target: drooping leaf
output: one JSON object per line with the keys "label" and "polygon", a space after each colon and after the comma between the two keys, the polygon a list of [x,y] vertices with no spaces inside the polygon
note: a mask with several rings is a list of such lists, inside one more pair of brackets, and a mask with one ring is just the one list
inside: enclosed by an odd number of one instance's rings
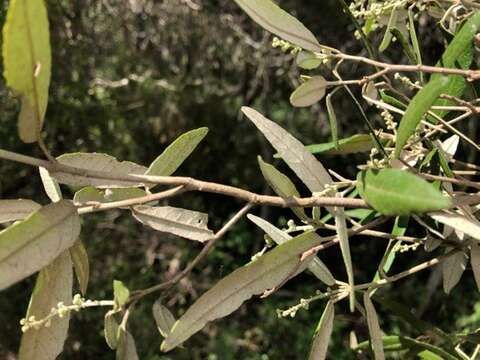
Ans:
{"label": "drooping leaf", "polygon": [[397,169],[391,169],[371,170],[359,172],[357,176],[357,188],[362,198],[376,210],[385,215],[407,215],[413,213],[420,213],[445,208],[450,206],[450,200],[444,196],[428,182],[406,171]]}
{"label": "drooping leaf", "polygon": [[309,356],[309,360],[322,360],[326,358],[327,351],[330,338],[332,333],[333,327],[333,323],[335,314],[334,309],[334,304],[330,300],[326,306],[319,322],[316,329],[313,340]]}
{"label": "drooping leaf", "polygon": [[22,96],[22,104],[18,122],[18,129],[21,140],[27,143],[31,143],[37,141],[42,128],[48,101],[48,94],[51,72],[51,52],[49,34],[49,26],[46,8],[43,0],[11,0],[9,4],[6,21],[3,30],[3,45],[2,49],[4,73],[7,85],[13,90]]}
{"label": "drooping leaf", "polygon": [[20,199],[18,200],[0,200],[0,223],[10,222],[23,219],[35,211],[41,208],[41,205],[33,201],[29,200]]}
{"label": "drooping leaf", "polygon": [[[275,168],[274,166],[263,161],[261,157],[258,157],[258,162],[262,173],[264,177],[270,186],[276,194],[286,199],[293,197],[300,197],[299,193],[292,181],[284,174]],[[299,207],[292,207],[291,210],[302,220],[307,220],[308,218],[303,208]]]}
{"label": "drooping leaf", "polygon": [[235,0],[236,3],[258,24],[266,30],[304,49],[315,52],[321,50],[320,45],[313,34],[298,20],[283,10],[271,0]]}
{"label": "drooping leaf", "polygon": [[118,280],[114,280],[113,282],[114,300],[117,308],[118,307],[122,307],[127,301],[130,295],[130,292],[128,288],[122,282]]}
{"label": "drooping leaf", "polygon": [[5,288],[45,267],[64,251],[72,246],[77,239],[80,231],[80,223],[77,211],[71,202],[63,200],[44,207],[38,210],[22,221],[15,224],[0,232],[0,290]]}
{"label": "drooping leaf", "polygon": [[298,107],[307,107],[312,105],[318,102],[324,97],[328,83],[322,76],[313,76],[294,90],[290,97],[290,102],[293,106]]}
{"label": "drooping leaf", "polygon": [[383,335],[380,327],[377,314],[373,304],[370,298],[370,292],[366,291],[363,298],[366,312],[368,328],[370,334],[371,344],[373,351],[375,360],[384,360],[385,358],[383,347],[383,343],[382,339]]}
{"label": "drooping leaf", "polygon": [[79,286],[81,293],[85,296],[88,285],[90,271],[88,255],[82,241],[79,238],[70,249],[70,254],[74,267],[76,276]]}
{"label": "drooping leaf", "polygon": [[185,209],[177,208],[168,206],[158,207],[145,206],[134,206],[132,212],[136,219],[146,225],[150,226],[156,230],[169,233],[189,239],[204,242],[210,240],[214,235],[212,231],[207,228],[208,216],[207,214]]}
{"label": "drooping leaf", "polygon": [[154,303],[152,310],[155,321],[158,329],[160,333],[163,337],[167,337],[171,330],[176,320],[171,312],[162,304],[160,299]]}
{"label": "drooping leaf", "polygon": [[[147,169],[143,166],[127,161],[120,162],[112,156],[101,153],[72,153],[59,156],[57,159],[61,164],[81,169],[105,172],[110,176],[121,176],[130,174],[139,175],[143,175]],[[109,179],[103,178],[96,176],[79,175],[62,172],[55,172],[51,174],[58,182],[72,186],[92,186],[102,188],[114,188],[123,187],[140,186],[143,184],[136,181],[132,181]]]}
{"label": "drooping leaf", "polygon": [[478,289],[480,292],[480,243],[476,242],[475,242],[471,244],[471,265],[475,280]]}
{"label": "drooping leaf", "polygon": [[144,175],[161,176],[171,176],[177,169],[194,150],[207,134],[209,128],[203,127],[185,133],[180,136],[164,150],[165,151],[154,160]]}
{"label": "drooping leaf", "polygon": [[[68,251],[64,251],[49,265],[40,271],[32,295],[26,316],[27,319],[33,316],[38,320],[44,318],[50,314],[51,309],[57,307],[58,302],[63,302],[66,306],[71,302],[73,281],[72,264]],[[62,317],[56,316],[50,320],[49,326],[44,325],[38,329],[31,328],[24,333],[22,337],[18,358],[20,360],[55,360],[60,353],[62,352],[67,335],[70,315],[67,314]]]}
{"label": "drooping leaf", "polygon": [[460,251],[450,256],[442,263],[443,285],[444,293],[448,294],[459,281],[465,270],[468,259],[467,253]]}
{"label": "drooping leaf", "polygon": [[480,223],[478,220],[469,218],[463,215],[453,211],[436,211],[428,214],[431,218],[437,221],[454,229],[464,233],[479,241],[480,241]]}
{"label": "drooping leaf", "polygon": [[205,326],[209,322],[228,315],[235,310],[245,301],[253,296],[275,287],[283,282],[299,270],[299,262],[301,254],[322,242],[322,238],[313,232],[307,232],[288,241],[248,264],[236,270],[219,281],[216,285],[201,296],[174,325],[170,333],[162,344],[161,351],[168,351],[176,347]]}
{"label": "drooping leaf", "polygon": [[121,325],[118,330],[118,336],[116,352],[116,360],[138,360],[139,358],[137,353],[134,339],[130,333],[124,328]]}
{"label": "drooping leaf", "polygon": [[107,345],[113,350],[117,349],[118,339],[118,335],[119,325],[115,318],[115,312],[111,310],[105,314],[104,321],[104,335]]}
{"label": "drooping leaf", "polygon": [[339,144],[338,141],[338,137],[337,120],[336,115],[331,99],[333,93],[329,93],[331,94],[327,95],[326,100],[327,112],[329,121],[330,129],[332,136],[332,142],[334,143],[335,149],[338,149]]}
{"label": "drooping leaf", "polygon": [[[248,214],[247,217],[250,220],[263,230],[267,234],[268,234],[275,243],[279,245],[293,238],[288,234],[279,229],[267,221],[261,218],[251,214]],[[335,279],[329,270],[323,262],[319,258],[315,256],[308,265],[308,269],[320,280],[328,286],[332,286],[336,283]]]}
{"label": "drooping leaf", "polygon": [[42,182],[46,193],[52,202],[56,202],[61,201],[63,197],[59,185],[56,180],[52,178],[48,170],[42,167],[39,167],[39,171]]}
{"label": "drooping leaf", "polygon": [[296,59],[296,64],[301,68],[306,70],[310,70],[314,69],[318,67],[322,64],[322,59],[321,59],[313,53],[309,51],[302,50],[297,54]]}
{"label": "drooping leaf", "polygon": [[371,136],[366,134],[357,134],[350,137],[338,140],[338,147],[335,146],[335,141],[330,142],[326,143],[318,144],[307,145],[306,148],[313,154],[319,154],[321,153],[329,155],[350,154],[350,153],[367,152],[371,150],[374,145]]}

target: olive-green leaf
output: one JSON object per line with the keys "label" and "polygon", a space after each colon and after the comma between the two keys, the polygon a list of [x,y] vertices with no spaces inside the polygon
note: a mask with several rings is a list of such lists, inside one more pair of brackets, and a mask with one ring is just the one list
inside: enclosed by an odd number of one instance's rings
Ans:
{"label": "olive-green leaf", "polygon": [[173,326],[172,330],[162,344],[161,351],[169,351],[182,343],[205,326],[209,322],[228,315],[234,311],[245,301],[249,299],[254,295],[260,294],[279,285],[299,270],[299,258],[304,252],[321,243],[323,239],[313,232],[306,232],[278,246],[264,255],[228,275],[200,297]]}
{"label": "olive-green leaf", "polygon": [[474,275],[475,281],[477,285],[477,288],[480,292],[480,243],[476,242],[475,242],[471,244],[471,250],[470,257],[472,270]]}
{"label": "olive-green leaf", "polygon": [[[277,169],[272,165],[263,161],[262,157],[258,157],[258,162],[262,173],[264,177],[268,183],[275,193],[283,198],[287,199],[293,197],[300,197],[299,193],[292,181],[284,174]],[[303,208],[299,207],[292,207],[291,210],[302,220],[309,220]]]}
{"label": "olive-green leaf", "polygon": [[164,150],[162,154],[157,157],[152,163],[144,175],[161,176],[171,176],[185,160],[189,156],[208,133],[208,128],[203,127],[201,128],[195,129],[185,133],[180,136]]}
{"label": "olive-green leaf", "polygon": [[49,36],[49,26],[46,8],[43,0],[11,0],[9,4],[6,21],[3,30],[3,45],[2,49],[4,72],[7,85],[13,90],[22,96],[22,104],[18,122],[19,135],[22,141],[28,143],[37,142],[43,123],[48,101],[48,92],[51,74],[51,52]]}
{"label": "olive-green leaf", "polygon": [[296,59],[296,65],[303,69],[310,70],[314,69],[318,67],[322,64],[322,59],[313,53],[309,51],[302,50],[297,54]]}
{"label": "olive-green leaf", "polygon": [[130,292],[128,288],[124,285],[122,281],[117,280],[113,280],[113,284],[114,300],[117,308],[118,307],[122,307],[127,301],[130,295]]}
{"label": "olive-green leaf", "polygon": [[293,106],[298,107],[307,107],[312,105],[318,102],[324,97],[328,83],[322,76],[313,76],[301,85],[291,94],[290,98],[290,102]]}
{"label": "olive-green leaf", "polygon": [[318,154],[322,153],[328,155],[350,154],[352,153],[365,152],[369,151],[373,148],[374,144],[370,135],[364,134],[357,134],[350,137],[338,140],[338,146],[334,141],[326,143],[318,144],[307,145],[306,148],[313,154]]}
{"label": "olive-green leaf", "polygon": [[449,199],[445,197],[432,185],[423,179],[406,171],[397,169],[391,169],[371,170],[359,172],[357,176],[357,188],[362,198],[377,211],[385,215],[407,215],[413,213],[423,213],[429,211],[436,210],[448,207],[451,203]]}
{"label": "olive-green leaf", "polygon": [[35,212],[22,221],[12,225],[0,233],[0,290],[9,286],[38,271],[50,263],[65,250],[71,247],[77,239],[80,232],[80,223],[77,211],[70,201],[63,200],[46,206]]}
{"label": "olive-green leaf", "polygon": [[77,191],[74,195],[73,201],[75,205],[79,205],[89,203],[97,203],[95,202],[101,203],[105,202],[104,193],[100,190],[92,186],[87,186]]}
{"label": "olive-green leaf", "polygon": [[[32,295],[26,316],[27,319],[34,315],[36,320],[40,320],[50,314],[51,309],[56,307],[59,302],[70,305],[72,297],[72,287],[73,283],[72,264],[68,251],[64,251],[49,265],[40,271]],[[21,360],[55,360],[62,351],[67,337],[70,315],[67,314],[62,317],[55,316],[50,321],[49,327],[43,326],[38,329],[32,328],[28,329],[22,336],[18,359]]]}
{"label": "olive-green leaf", "polygon": [[[147,168],[143,166],[127,161],[121,162],[109,155],[101,153],[72,153],[59,156],[57,159],[61,164],[73,167],[75,168],[101,172],[109,175],[109,177],[119,176],[119,177],[130,174],[138,175],[142,175],[146,172]],[[118,188],[135,186],[139,186],[143,185],[137,181],[120,180],[103,178],[100,176],[80,175],[63,172],[52,172],[51,174],[58,182],[72,186],[92,186],[102,188]]]}
{"label": "olive-green leaf", "polygon": [[379,47],[379,51],[382,52],[386,50],[389,46],[393,38],[393,35],[391,31],[395,26],[397,21],[397,9],[394,7],[391,12],[384,36],[381,43]]}
{"label": "olive-green leaf", "polygon": [[172,313],[162,304],[160,299],[154,303],[152,310],[155,321],[158,329],[160,333],[163,337],[167,337],[176,321]]}
{"label": "olive-green leaf", "polygon": [[134,339],[130,333],[124,327],[120,326],[118,330],[118,336],[116,352],[116,360],[138,360],[139,358],[137,353]]}
{"label": "olive-green leaf", "polygon": [[442,264],[443,284],[444,293],[449,294],[450,292],[460,280],[465,270],[468,259],[468,255],[462,251],[458,251],[444,260]]}
{"label": "olive-green leaf", "polygon": [[371,345],[373,350],[375,360],[384,360],[385,358],[383,347],[382,334],[377,314],[373,304],[370,298],[370,292],[366,291],[363,298],[365,307],[368,327],[371,341]]}
{"label": "olive-green leaf", "polygon": [[111,310],[105,314],[104,321],[104,335],[107,345],[113,350],[117,349],[118,339],[118,335],[119,325],[115,318],[115,311]]}
{"label": "olive-green leaf", "polygon": [[298,20],[283,10],[271,0],[235,0],[236,3],[258,24],[266,30],[304,49],[315,52],[321,50],[321,47],[313,34]]}
{"label": "olive-green leaf", "polygon": [[31,200],[17,199],[19,200],[0,200],[0,223],[10,222],[23,219],[35,211],[41,208],[41,205]]}
{"label": "olive-green leaf", "polygon": [[81,293],[85,296],[88,285],[90,270],[88,255],[83,243],[79,238],[70,249],[70,254],[74,267],[76,276],[79,286]]}
{"label": "olive-green leaf", "polygon": [[189,239],[204,242],[210,240],[214,235],[212,231],[207,228],[208,218],[208,214],[202,213],[195,211],[167,206],[157,207],[142,205],[133,207],[132,212],[134,217],[139,221],[146,225],[150,226],[156,230],[169,233]]}
{"label": "olive-green leaf", "polygon": [[[250,220],[263,230],[275,243],[279,245],[293,238],[290,235],[279,229],[267,221],[261,218],[251,214],[248,214],[247,217]],[[320,280],[328,286],[332,286],[336,283],[335,279],[329,270],[323,262],[319,258],[315,256],[308,265],[308,269]]]}
{"label": "olive-green leaf", "polygon": [[57,202],[61,200],[63,198],[61,190],[57,181],[51,177],[51,176],[48,170],[42,167],[39,167],[39,171],[42,182],[46,193],[52,202]]}
{"label": "olive-green leaf", "polygon": [[320,320],[316,328],[312,344],[309,356],[309,360],[322,360],[326,358],[328,347],[329,341],[332,333],[333,327],[333,323],[335,314],[334,309],[334,305],[332,301],[328,301]]}

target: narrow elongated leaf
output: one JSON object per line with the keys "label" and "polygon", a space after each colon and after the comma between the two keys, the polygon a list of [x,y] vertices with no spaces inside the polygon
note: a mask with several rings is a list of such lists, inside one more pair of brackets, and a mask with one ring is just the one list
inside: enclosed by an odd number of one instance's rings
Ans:
{"label": "narrow elongated leaf", "polygon": [[90,270],[89,263],[88,255],[86,250],[81,240],[77,240],[74,244],[70,249],[70,254],[74,267],[77,280],[82,294],[85,295],[88,286]]}
{"label": "narrow elongated leaf", "polygon": [[118,332],[118,341],[116,351],[116,360],[138,360],[139,358],[136,349],[135,341],[131,334],[127,330],[120,326]]}
{"label": "narrow elongated leaf", "polygon": [[120,188],[115,188],[102,190],[91,186],[87,186],[79,190],[75,193],[73,201],[77,205],[89,203],[104,203],[113,202],[136,198],[146,196],[147,194],[145,190],[136,187]]}
{"label": "narrow elongated leaf", "polygon": [[373,148],[374,144],[370,135],[364,134],[357,134],[350,137],[338,140],[338,144],[336,147],[335,141],[330,142],[326,143],[318,144],[307,145],[305,148],[313,154],[318,154],[322,153],[330,155],[348,154],[352,153],[365,152],[369,151]]}
{"label": "narrow elongated leaf", "polygon": [[480,292],[480,244],[476,242],[471,244],[471,265],[477,287]]}
{"label": "narrow elongated leaf", "polygon": [[139,221],[159,231],[171,233],[178,236],[202,242],[208,241],[214,236],[213,232],[207,228],[208,216],[207,214],[189,210],[167,206],[161,207],[139,206],[135,206],[132,211],[135,218]]}
{"label": "narrow elongated leaf", "polygon": [[[300,197],[299,193],[292,181],[284,174],[275,168],[274,166],[263,161],[261,157],[258,157],[259,166],[264,177],[267,181],[270,186],[274,191],[278,195],[282,197],[287,199],[291,197]],[[302,220],[309,220],[303,208],[299,207],[292,207],[291,210]]]}
{"label": "narrow elongated leaf", "polygon": [[71,202],[63,200],[62,201],[48,205],[35,212],[24,220],[15,224],[0,232],[0,289],[3,289],[43,268],[51,262],[65,250],[71,247],[77,239],[80,231],[79,217],[76,209]]}
{"label": "narrow elongated leaf", "polygon": [[459,281],[465,270],[468,259],[468,255],[464,252],[460,251],[448,257],[442,264],[443,284],[444,293],[449,294],[451,290],[452,290]]}
{"label": "narrow elongated leaf", "polygon": [[41,131],[48,101],[48,92],[51,74],[51,50],[49,36],[49,26],[46,8],[43,0],[11,0],[9,4],[6,22],[3,29],[3,45],[2,49],[4,70],[4,75],[8,86],[22,96],[22,105],[18,123],[19,136],[23,142],[30,143],[37,141]]}
{"label": "narrow elongated leaf", "polygon": [[152,310],[155,321],[158,329],[160,333],[163,337],[167,337],[176,321],[172,313],[163,305],[159,298],[154,304]]}
{"label": "narrow elongated leaf", "polygon": [[324,97],[328,83],[322,76],[314,76],[302,84],[291,94],[290,98],[290,102],[293,106],[298,107],[307,107],[312,105],[318,102]]}
{"label": "narrow elongated leaf", "polygon": [[301,254],[322,242],[322,238],[312,232],[307,232],[288,241],[255,260],[231,273],[221,280],[211,289],[202,295],[173,326],[172,330],[162,344],[161,351],[168,351],[176,347],[205,326],[209,322],[228,315],[235,310],[245,301],[255,295],[260,294],[279,285],[299,269],[299,262]]}
{"label": "narrow elongated leaf", "polygon": [[338,141],[338,135],[337,120],[335,110],[332,103],[331,98],[333,94],[334,93],[330,93],[326,98],[326,102],[328,118],[332,137],[332,142],[334,143],[335,149],[338,149],[339,144]]}
{"label": "narrow elongated leaf", "polygon": [[115,318],[115,312],[111,310],[106,313],[104,319],[104,335],[107,345],[113,350],[117,349],[118,339],[119,325]]}
{"label": "narrow elongated leaf", "polygon": [[127,188],[120,188],[106,189],[104,192],[104,196],[105,202],[113,202],[142,197],[147,195],[146,191],[142,189],[134,187]]}
{"label": "narrow elongated leaf", "polygon": [[116,280],[113,281],[114,300],[117,307],[120,307],[124,305],[127,301],[130,295],[130,291],[129,290],[123,283],[123,282]]}
{"label": "narrow elongated leaf", "polygon": [[185,160],[189,156],[208,133],[208,128],[202,127],[185,133],[180,136],[164,150],[164,152],[155,159],[146,172],[145,175],[163,176],[171,176]]}
{"label": "narrow elongated leaf", "polygon": [[39,167],[39,171],[42,182],[46,193],[52,202],[57,202],[61,200],[63,198],[59,185],[56,180],[52,178],[49,172],[49,171],[42,167]]}
{"label": "narrow elongated leaf", "polygon": [[[275,243],[279,245],[293,238],[288,234],[279,229],[267,221],[261,218],[251,214],[248,214],[247,217],[250,220],[263,230],[267,234],[268,234]],[[308,266],[308,269],[320,280],[328,286],[332,286],[336,283],[335,279],[325,264],[315,255]]]}
{"label": "narrow elongated leaf", "polygon": [[304,49],[315,52],[321,49],[320,45],[313,34],[298,20],[283,10],[270,0],[235,0],[236,3],[258,24],[266,30]]}
{"label": "narrow elongated leaf", "polygon": [[333,323],[335,314],[334,309],[334,304],[330,300],[326,306],[316,329],[314,336],[313,341],[310,352],[309,360],[321,360],[326,359],[329,341],[332,333],[333,327]]}
{"label": "narrow elongated leaf", "polygon": [[381,43],[379,47],[379,51],[382,52],[386,50],[389,46],[392,40],[393,36],[391,30],[395,27],[397,20],[397,12],[396,8],[393,8],[391,12],[390,16],[385,32],[384,36]]}
{"label": "narrow elongated leaf", "polygon": [[383,343],[382,339],[383,335],[380,327],[377,314],[373,304],[370,298],[370,294],[368,291],[364,293],[364,304],[366,312],[368,328],[369,330],[371,342],[375,360],[384,360],[385,358],[383,347]]}
{"label": "narrow elongated leaf", "polygon": [[[26,317],[28,319],[33,315],[37,321],[49,315],[52,308],[56,307],[60,301],[67,305],[71,302],[73,281],[72,264],[68,251],[64,251],[61,255],[39,273],[33,293],[31,298]],[[31,328],[25,332],[22,336],[18,359],[21,360],[55,360],[62,351],[67,337],[70,314],[60,317],[57,316],[51,319],[49,326],[43,326],[38,329]]]}
{"label": "narrow elongated leaf", "polygon": [[100,190],[92,186],[87,186],[77,191],[74,195],[73,201],[75,205],[77,205],[96,202],[101,203],[105,202],[104,193]]}
{"label": "narrow elongated leaf", "polygon": [[358,173],[357,178],[357,188],[362,198],[376,210],[385,215],[407,215],[413,213],[420,213],[443,208],[450,206],[450,200],[444,196],[428,182],[406,171],[395,169],[384,169],[380,170],[369,170]]}
{"label": "narrow elongated leaf", "polygon": [[23,219],[35,211],[41,208],[41,205],[31,200],[26,200],[20,199],[18,200],[0,200],[0,223],[2,223],[19,220]]}
{"label": "narrow elongated leaf", "polygon": [[[56,159],[62,164],[81,169],[101,171],[112,176],[116,175],[120,176],[129,174],[142,175],[147,171],[146,167],[127,161],[120,162],[112,156],[101,153],[72,153],[62,155]],[[92,176],[71,174],[69,173],[56,172],[51,174],[58,182],[72,186],[92,186],[101,188],[112,187],[114,188],[121,187],[142,186],[142,182],[108,179]]]}
{"label": "narrow elongated leaf", "polygon": [[466,234],[479,241],[480,241],[480,222],[474,219],[470,219],[458,213],[451,211],[439,211],[435,212],[432,212],[428,214],[431,218],[441,223],[457,230]]}

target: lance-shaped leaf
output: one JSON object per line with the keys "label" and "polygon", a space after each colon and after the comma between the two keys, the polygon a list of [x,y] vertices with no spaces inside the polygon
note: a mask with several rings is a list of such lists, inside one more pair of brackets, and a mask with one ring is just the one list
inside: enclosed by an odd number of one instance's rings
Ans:
{"label": "lance-shaped leaf", "polygon": [[[279,245],[293,238],[290,235],[279,229],[267,221],[261,218],[251,214],[248,214],[247,217],[250,220],[263,230],[275,243]],[[319,258],[315,256],[308,265],[308,269],[320,280],[328,286],[332,286],[336,283],[335,279],[329,270],[323,262]]]}
{"label": "lance-shaped leaf", "polygon": [[116,352],[116,360],[138,360],[139,358],[137,353],[134,339],[130,333],[121,325],[118,330],[118,336]]}
{"label": "lance-shaped leaf", "polygon": [[[263,161],[261,157],[258,157],[259,166],[264,177],[267,181],[270,186],[274,191],[278,195],[286,199],[293,197],[300,197],[299,193],[292,181],[284,174],[275,168],[274,166]],[[291,210],[302,220],[309,220],[303,208],[299,207],[292,207]]]}
{"label": "lance-shaped leaf", "polygon": [[95,176],[84,174],[79,175],[62,172],[55,172],[51,174],[58,182],[72,186],[92,186],[102,188],[112,188],[138,186],[143,185],[139,181],[119,180],[112,178],[116,176],[121,177],[129,174],[138,175],[142,175],[146,172],[147,168],[143,166],[127,161],[120,162],[112,156],[101,153],[71,153],[59,156],[57,159],[61,164],[80,169],[103,172],[111,178],[102,178],[102,176]]}
{"label": "lance-shaped leaf", "polygon": [[357,134],[350,137],[338,140],[338,146],[334,141],[326,143],[307,145],[306,147],[311,153],[315,154],[324,153],[330,155],[346,154],[370,151],[373,148],[374,144],[370,135],[364,134]]}
{"label": "lance-shaped leaf", "polygon": [[320,45],[313,34],[298,20],[283,10],[271,0],[234,0],[255,22],[268,31],[304,49],[315,52],[321,50]]}
{"label": "lance-shaped leaf", "polygon": [[245,301],[254,295],[261,294],[266,290],[274,288],[283,282],[299,270],[300,257],[304,252],[321,243],[324,240],[313,232],[308,232],[294,238],[275,248],[266,254],[238,269],[221,280],[211,289],[202,295],[173,326],[172,330],[162,344],[161,351],[168,351],[176,347],[205,326],[209,322],[228,315],[234,311]]}
{"label": "lance-shaped leaf", "polygon": [[326,358],[327,351],[330,338],[332,333],[333,327],[333,323],[335,314],[334,309],[334,304],[330,300],[326,306],[316,329],[313,340],[309,356],[309,360],[322,360]]}
{"label": "lance-shaped leaf", "polygon": [[152,163],[144,175],[161,176],[171,176],[185,160],[189,156],[208,133],[208,128],[202,127],[185,133],[180,136],[164,150],[162,154],[157,157]]}
{"label": "lance-shaped leaf", "polygon": [[11,0],[9,6],[6,21],[3,30],[3,46],[2,50],[4,65],[4,75],[8,86],[22,96],[22,104],[18,122],[19,135],[22,141],[29,143],[37,141],[42,127],[48,101],[48,92],[51,74],[51,52],[49,36],[49,26],[46,8],[43,0]]}
{"label": "lance-shaped leaf", "polygon": [[419,213],[446,208],[451,204],[449,199],[445,197],[432,185],[423,179],[406,171],[395,169],[383,169],[381,170],[370,170],[359,172],[357,176],[357,188],[362,198],[376,210],[385,215],[407,215],[413,213]]}
{"label": "lance-shaped leaf", "polygon": [[298,107],[307,107],[312,105],[318,102],[324,97],[328,83],[322,76],[314,76],[309,79],[298,87],[290,96],[290,102],[293,106]]}
{"label": "lance-shaped leaf", "polygon": [[468,218],[464,215],[451,211],[438,211],[436,212],[432,212],[428,214],[431,218],[437,221],[454,229],[464,233],[479,241],[480,241],[480,222],[477,220],[472,218]]}
{"label": "lance-shaped leaf", "polygon": [[117,348],[118,340],[119,325],[115,317],[115,311],[111,310],[105,314],[104,321],[104,335],[107,345],[113,350]]}
{"label": "lance-shaped leaf", "polygon": [[[61,255],[39,273],[26,316],[27,319],[33,316],[38,320],[44,318],[50,314],[51,309],[57,307],[58,302],[62,302],[67,305],[71,302],[73,281],[72,264],[68,251],[64,251]],[[49,326],[42,325],[39,329],[31,328],[26,331],[22,336],[18,359],[21,360],[55,360],[62,351],[67,337],[70,315],[67,314],[62,317],[56,316],[51,319]]]}
{"label": "lance-shaped leaf", "polygon": [[39,171],[42,182],[46,193],[52,202],[57,202],[61,200],[63,198],[61,190],[57,181],[51,177],[51,176],[48,170],[42,167],[39,167]]}
{"label": "lance-shaped leaf", "polygon": [[142,197],[147,195],[146,191],[140,188],[135,187],[121,188],[114,188],[102,190],[91,186],[87,186],[79,190],[75,193],[73,201],[76,205],[90,203],[104,203],[113,202],[136,198]]}
{"label": "lance-shaped leaf", "polygon": [[88,286],[90,270],[89,263],[88,255],[82,241],[79,238],[70,249],[70,256],[71,256],[80,290],[83,295],[85,295]]}
{"label": "lance-shaped leaf", "polygon": [[160,299],[154,303],[152,310],[155,321],[158,329],[160,333],[163,337],[167,337],[171,330],[176,320],[171,312],[162,304]]}
{"label": "lance-shaped leaf", "polygon": [[207,228],[208,218],[207,214],[185,209],[166,206],[162,207],[140,206],[135,206],[132,211],[135,218],[142,223],[151,227],[156,230],[169,233],[189,239],[204,242],[209,240],[214,236],[213,232]]}
{"label": "lance-shaped leaf", "polygon": [[[448,295],[459,281],[465,270],[468,259],[468,255],[463,251],[459,251],[454,254],[450,256],[442,263],[443,285],[444,292]],[[452,249],[451,248],[447,248],[447,251]]]}
{"label": "lance-shaped leaf", "polygon": [[41,205],[33,201],[29,200],[20,199],[18,200],[0,200],[0,223],[2,223],[19,220],[23,219],[35,211],[41,208]]}
{"label": "lance-shaped leaf", "polygon": [[471,246],[471,265],[477,287],[477,288],[480,292],[480,243],[476,242],[473,242]]}
{"label": "lance-shaped leaf", "polygon": [[35,212],[24,220],[15,224],[0,232],[0,290],[5,288],[45,267],[64,251],[72,246],[77,239],[80,231],[80,223],[77,209],[68,201],[62,201],[48,205]]}
{"label": "lance-shaped leaf", "polygon": [[383,347],[382,332],[379,323],[377,314],[373,304],[370,298],[370,292],[366,291],[364,294],[364,304],[366,312],[368,328],[370,334],[371,344],[373,351],[375,360],[384,360],[385,358]]}

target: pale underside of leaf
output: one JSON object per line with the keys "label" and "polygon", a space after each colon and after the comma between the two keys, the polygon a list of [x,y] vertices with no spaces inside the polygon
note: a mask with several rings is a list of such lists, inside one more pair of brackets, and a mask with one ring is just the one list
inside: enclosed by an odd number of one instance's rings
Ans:
{"label": "pale underside of leaf", "polygon": [[184,209],[166,206],[162,207],[140,206],[135,206],[132,211],[135,218],[139,221],[159,231],[170,233],[189,239],[204,242],[209,240],[214,236],[213,232],[207,228],[208,216],[207,214]]}
{"label": "pale underside of leaf", "polygon": [[453,211],[439,211],[427,213],[431,218],[443,224],[451,227],[470,236],[480,242],[480,223],[477,219],[468,218],[465,216]]}
{"label": "pale underside of leaf", "polygon": [[335,317],[334,305],[332,301],[329,301],[326,306],[323,313],[316,330],[314,336],[309,356],[309,360],[322,360],[326,359],[329,341],[332,333],[333,327],[334,315]]}
{"label": "pale underside of leaf", "polygon": [[[64,251],[59,257],[39,273],[27,313],[26,318],[33,316],[39,320],[49,315],[52,308],[56,307],[60,301],[67,305],[71,303],[72,295],[73,276],[72,271],[72,263],[68,251]],[[39,330],[32,328],[26,331],[22,336],[18,359],[21,360],[55,360],[62,351],[67,337],[70,315],[68,314],[61,318],[57,316],[51,319],[50,327],[42,326]]]}
{"label": "pale underside of leaf", "polygon": [[115,318],[115,313],[112,309],[105,314],[104,321],[104,335],[107,345],[114,351],[117,347],[118,341],[117,337],[119,328],[119,325]]}
{"label": "pale underside of leaf", "polygon": [[162,304],[160,299],[154,303],[152,310],[155,321],[158,329],[161,335],[165,337],[169,334],[176,320],[170,311]]}
{"label": "pale underside of leaf", "polygon": [[480,243],[474,242],[476,243],[472,243],[471,248],[471,262],[472,270],[474,275],[475,281],[477,285],[477,288],[480,292]]}
{"label": "pale underside of leaf", "polygon": [[139,358],[137,353],[136,348],[135,342],[133,336],[128,331],[124,329],[120,325],[118,336],[118,342],[116,352],[116,360],[138,360]]}
{"label": "pale underside of leaf", "polygon": [[80,223],[77,209],[68,201],[62,201],[48,205],[35,212],[23,221],[19,222],[0,232],[0,289],[3,289],[41,269],[52,261],[65,250],[71,247],[77,239],[80,231]]}
{"label": "pale underside of leaf", "polygon": [[41,205],[31,200],[18,199],[20,200],[0,200],[0,223],[2,223],[19,220],[23,219],[35,211],[41,208]]}
{"label": "pale underside of leaf", "polygon": [[326,90],[327,85],[327,81],[321,76],[314,76],[301,85],[291,94],[290,98],[290,102],[293,106],[298,107],[307,107],[312,105],[318,102],[324,97]]}
{"label": "pale underside of leaf", "polygon": [[52,178],[48,170],[42,167],[39,167],[39,171],[42,182],[46,193],[52,202],[57,202],[61,200],[63,198],[59,185],[56,180]]}
{"label": "pale underside of leaf", "polygon": [[455,286],[459,281],[466,268],[468,257],[466,253],[460,251],[450,256],[442,263],[443,283],[443,288],[446,294],[449,294],[450,292]]}
{"label": "pale underside of leaf", "polygon": [[88,255],[83,243],[79,238],[75,243],[70,249],[70,254],[74,267],[77,280],[78,281],[80,290],[83,295],[85,295],[88,286],[90,270]]}
{"label": "pale underside of leaf", "polygon": [[372,348],[374,353],[375,360],[385,360],[382,337],[382,332],[379,323],[378,317],[376,311],[370,298],[370,294],[367,290],[364,294],[364,304],[366,312],[368,328],[369,330]]}
{"label": "pale underside of leaf", "polygon": [[286,280],[299,269],[301,254],[320,243],[324,240],[313,232],[309,232],[298,236],[274,249],[256,260],[236,270],[221,280],[211,289],[202,295],[175,324],[170,333],[162,344],[162,351],[168,351],[182,343],[195,333],[204,327],[206,323],[225,316],[233,312],[245,301],[255,295],[260,294],[269,289],[274,288]]}

